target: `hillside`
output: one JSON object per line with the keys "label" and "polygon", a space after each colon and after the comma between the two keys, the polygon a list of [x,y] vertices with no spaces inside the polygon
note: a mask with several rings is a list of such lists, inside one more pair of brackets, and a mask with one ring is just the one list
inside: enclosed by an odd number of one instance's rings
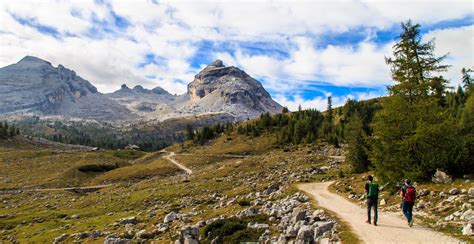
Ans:
{"label": "hillside", "polygon": [[[93,152],[55,151],[48,149],[21,147],[14,149],[2,146],[0,153],[2,190],[0,205],[1,226],[0,239],[7,240],[49,242],[60,235],[63,240],[77,240],[98,242],[104,239],[123,238],[167,240],[179,238],[181,228],[195,224],[199,226],[201,237],[209,241],[215,237],[205,235],[202,229],[221,228],[212,223],[237,221],[241,236],[227,234],[220,237],[250,241],[254,238],[278,238],[292,222],[283,223],[284,216],[306,216],[312,220],[308,223],[328,224],[326,231],[332,228],[339,231],[325,234],[322,238],[340,238],[348,234],[340,223],[333,226],[331,214],[317,211],[312,215],[315,205],[310,206],[306,197],[295,193],[292,183],[311,180],[320,175],[331,160],[328,153],[333,150],[324,150],[324,156],[316,152],[322,148],[331,148],[327,145],[284,148],[275,147],[270,133],[254,139],[235,134],[223,136],[204,146],[195,146],[188,143],[167,148],[167,152],[175,152],[175,160],[192,169],[192,175],[187,175],[165,158],[163,152],[143,154],[132,151],[97,151]],[[74,191],[60,188],[91,186],[113,184],[113,187],[98,188],[84,193],[78,188]],[[281,208],[290,209],[277,214],[270,211]],[[258,227],[247,227],[248,222],[259,223]],[[292,233],[286,238],[297,238],[297,231]],[[114,167],[91,167],[109,165]],[[179,219],[172,222],[175,215]]]}

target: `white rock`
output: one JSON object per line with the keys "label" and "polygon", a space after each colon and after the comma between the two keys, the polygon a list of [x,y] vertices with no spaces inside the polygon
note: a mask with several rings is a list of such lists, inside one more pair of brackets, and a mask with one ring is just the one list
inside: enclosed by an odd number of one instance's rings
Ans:
{"label": "white rock", "polygon": [[174,212],[173,211],[171,212],[165,216],[164,221],[164,223],[169,223],[174,221],[178,219],[178,215]]}
{"label": "white rock", "polygon": [[467,226],[464,226],[462,233],[463,235],[467,235],[472,236],[474,235],[474,223],[470,222],[465,225]]}

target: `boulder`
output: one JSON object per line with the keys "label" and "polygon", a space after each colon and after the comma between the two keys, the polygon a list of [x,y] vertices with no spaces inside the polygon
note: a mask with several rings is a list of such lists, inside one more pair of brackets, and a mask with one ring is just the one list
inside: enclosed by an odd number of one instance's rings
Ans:
{"label": "boulder", "polygon": [[257,214],[258,214],[258,209],[254,207],[249,207],[251,208],[248,208],[242,211],[238,214],[238,217],[246,217],[253,216]]}
{"label": "boulder", "polygon": [[455,195],[459,194],[459,189],[457,188],[453,188],[449,190],[449,194],[451,195]]}
{"label": "boulder", "polygon": [[419,200],[417,203],[416,207],[419,209],[425,208],[426,206],[425,202],[423,200]]}
{"label": "boulder", "polygon": [[122,238],[117,238],[109,237],[104,240],[104,244],[131,244],[132,242],[131,240]]}
{"label": "boulder", "polygon": [[169,223],[174,221],[178,219],[178,215],[174,212],[173,211],[171,212],[165,216],[164,221],[164,223]]}
{"label": "boulder", "polygon": [[474,234],[474,222],[472,221],[471,221],[465,225],[462,231],[463,236],[464,235],[473,236]]}
{"label": "boulder", "polygon": [[447,184],[452,182],[452,178],[444,172],[440,170],[436,170],[436,171],[432,178],[432,182],[434,183],[443,184]]}
{"label": "boulder", "polygon": [[322,236],[324,233],[332,229],[335,223],[336,222],[330,221],[317,221],[312,225],[316,227],[314,233],[315,240],[318,237]]}
{"label": "boulder", "polygon": [[143,229],[143,230],[138,231],[135,236],[142,239],[150,239],[154,237],[155,236],[151,233],[150,233]]}
{"label": "boulder", "polygon": [[280,187],[280,183],[275,183],[271,185],[268,188],[268,189],[263,192],[265,195],[269,195],[274,192],[278,191]]}
{"label": "boulder", "polygon": [[460,217],[461,220],[466,220],[471,221],[469,220],[474,220],[474,211],[471,209],[468,210],[463,213],[462,214]]}
{"label": "boulder", "polygon": [[256,223],[254,224],[248,223],[248,228],[257,229],[268,229],[269,227],[269,225],[267,224],[262,224]]}
{"label": "boulder", "polygon": [[195,226],[189,225],[191,226],[186,226],[182,228],[179,235],[179,239],[175,241],[175,244],[197,244],[199,243],[198,238],[199,240],[199,228],[196,226]]}
{"label": "boulder", "polygon": [[70,235],[65,233],[57,237],[53,240],[53,244],[61,243],[65,242],[65,241],[69,236]]}
{"label": "boulder", "polygon": [[305,225],[300,228],[297,234],[296,241],[296,243],[312,243],[313,241],[314,231],[312,227],[312,226]]}
{"label": "boulder", "polygon": [[381,206],[385,206],[386,204],[386,200],[384,199],[382,199],[379,204]]}
{"label": "boulder", "polygon": [[124,225],[129,224],[137,224],[139,221],[137,217],[135,216],[132,216],[128,217],[119,219],[119,223]]}
{"label": "boulder", "polygon": [[74,214],[70,217],[73,219],[78,219],[81,217],[77,214]]}
{"label": "boulder", "polygon": [[307,210],[299,208],[294,208],[292,212],[292,221],[295,223],[302,220],[305,220],[307,212]]}
{"label": "boulder", "polygon": [[470,188],[468,191],[468,195],[470,198],[474,198],[474,188]]}

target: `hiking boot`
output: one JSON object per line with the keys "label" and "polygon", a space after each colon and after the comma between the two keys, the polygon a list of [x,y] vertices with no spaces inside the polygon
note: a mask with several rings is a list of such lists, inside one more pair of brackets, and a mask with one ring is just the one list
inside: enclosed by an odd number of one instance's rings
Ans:
{"label": "hiking boot", "polygon": [[410,222],[409,220],[409,227],[412,227],[413,225],[413,221],[414,223],[413,218]]}
{"label": "hiking boot", "polygon": [[371,222],[370,221],[366,221],[366,223],[371,224]]}
{"label": "hiking boot", "polygon": [[374,223],[374,226],[377,226],[377,223]]}

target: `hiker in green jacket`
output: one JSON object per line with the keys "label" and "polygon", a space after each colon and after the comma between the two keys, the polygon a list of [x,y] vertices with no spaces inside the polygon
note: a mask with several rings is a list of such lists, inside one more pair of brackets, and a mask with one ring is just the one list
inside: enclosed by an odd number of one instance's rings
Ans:
{"label": "hiker in green jacket", "polygon": [[378,201],[379,185],[378,183],[373,181],[373,176],[369,175],[368,177],[368,181],[365,186],[365,188],[367,195],[367,212],[368,218],[367,223],[371,224],[371,210],[373,207],[374,211],[374,220],[373,222],[375,226],[377,226],[378,214],[377,205]]}

